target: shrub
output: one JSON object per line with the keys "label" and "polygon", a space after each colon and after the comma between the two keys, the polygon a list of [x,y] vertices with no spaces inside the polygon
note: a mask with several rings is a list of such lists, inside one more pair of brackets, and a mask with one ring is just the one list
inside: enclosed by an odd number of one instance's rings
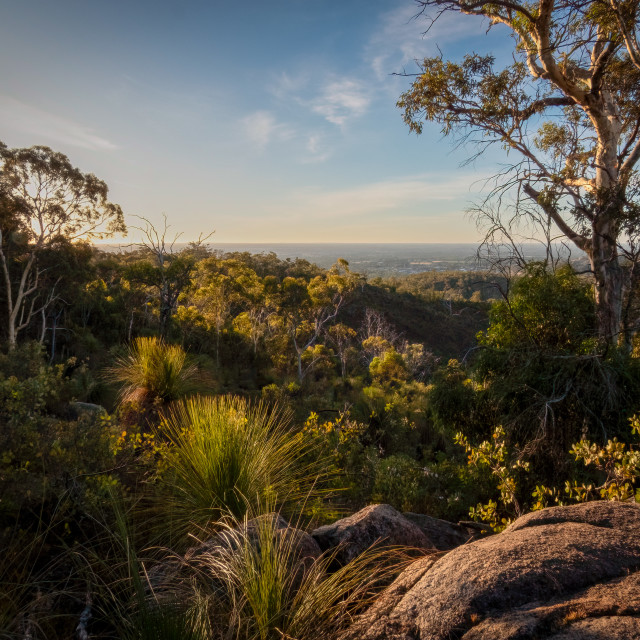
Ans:
{"label": "shrub", "polygon": [[159,338],[151,337],[141,337],[134,340],[125,356],[118,358],[115,365],[107,370],[107,378],[122,386],[121,393],[122,402],[135,401],[142,403],[149,400],[158,399],[164,402],[169,402],[199,391],[197,366],[189,362],[187,354],[180,346],[167,344]]}
{"label": "shrub", "polygon": [[420,503],[424,489],[424,481],[425,473],[418,462],[408,456],[400,454],[380,460],[377,465],[372,497],[374,501],[388,503],[400,510],[405,511],[415,510]]}
{"label": "shrub", "polygon": [[301,559],[297,535],[278,535],[278,517],[265,517],[254,520],[258,530],[249,531],[246,520],[241,524],[236,523],[224,534],[228,544],[214,553],[199,557],[200,568],[199,595],[208,600],[212,633],[214,637],[244,638],[248,640],[281,640],[286,637],[301,640],[321,640],[332,638],[352,622],[353,616],[364,609],[407,560],[398,550],[380,549],[367,551],[334,572],[328,571],[334,557],[330,553],[315,559]]}
{"label": "shrub", "polygon": [[318,490],[318,480],[325,474],[327,460],[319,460],[311,454],[309,441],[290,430],[291,415],[287,410],[271,409],[261,403],[253,405],[238,397],[194,397],[174,406],[167,413],[159,434],[170,444],[163,461],[163,470],[160,476],[163,510],[168,509],[183,532],[193,525],[202,527],[228,514],[241,518],[249,510],[257,511],[268,501],[291,507]]}

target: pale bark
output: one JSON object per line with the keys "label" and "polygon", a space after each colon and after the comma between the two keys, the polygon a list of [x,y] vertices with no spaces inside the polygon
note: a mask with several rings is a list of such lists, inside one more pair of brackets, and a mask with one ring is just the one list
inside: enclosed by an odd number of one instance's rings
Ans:
{"label": "pale bark", "polygon": [[[517,203],[526,205],[522,193],[535,202],[566,238],[587,254],[593,274],[598,335],[604,344],[630,344],[632,327],[624,320],[625,297],[632,294],[629,270],[621,265],[620,254],[626,244],[637,244],[638,236],[634,222],[624,219],[634,205],[629,187],[640,158],[640,116],[621,88],[616,73],[630,73],[634,66],[640,70],[640,50],[636,36],[640,6],[636,1],[622,5],[618,0],[607,0],[613,23],[595,17],[606,5],[554,0],[539,0],[533,4],[506,0],[489,3],[463,0],[428,0],[419,3],[425,10],[435,8],[439,15],[448,10],[487,18],[493,23],[506,25],[517,36],[529,75],[515,76],[521,84],[506,85],[501,96],[505,110],[488,100],[482,88],[461,95],[455,84],[448,87],[455,97],[441,89],[442,76],[430,76],[428,62],[438,62],[438,58],[425,62],[425,83],[415,82],[415,93],[407,92],[399,105],[405,108],[405,119],[416,132],[422,131],[416,114],[443,124],[443,133],[474,131],[522,155],[524,162],[513,166],[514,177],[507,186],[494,189],[501,194],[513,186],[517,191]],[[527,124],[540,116],[548,116],[548,123],[560,123],[574,147],[552,154],[527,130]],[[566,105],[564,121],[556,109]],[[570,116],[581,119],[572,130]],[[449,67],[443,66],[441,72],[447,76]],[[488,78],[493,73],[491,69],[483,71]],[[429,85],[429,77],[437,78]]]}
{"label": "pale bark", "polygon": [[0,258],[6,289],[7,319],[7,337],[9,350],[13,351],[16,347],[19,332],[28,326],[34,313],[33,300],[25,319],[26,305],[29,301],[29,297],[37,291],[38,278],[37,270],[33,281],[31,278],[35,260],[34,252],[30,255],[22,271],[21,277],[16,292],[12,290],[11,276],[6,258],[1,246],[2,237],[0,233]]}

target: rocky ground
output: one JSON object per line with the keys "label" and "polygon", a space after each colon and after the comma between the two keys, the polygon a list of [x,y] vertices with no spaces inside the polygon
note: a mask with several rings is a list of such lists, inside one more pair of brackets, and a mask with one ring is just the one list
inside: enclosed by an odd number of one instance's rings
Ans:
{"label": "rocky ground", "polygon": [[[481,535],[477,529],[449,523],[421,514],[402,514],[388,505],[372,505],[355,514],[307,534],[289,526],[280,516],[276,517],[278,535],[290,537],[299,548],[300,570],[323,552],[332,552],[335,566],[343,565],[374,544],[411,547],[418,556],[339,640],[581,640],[640,639],[640,506],[631,503],[594,502],[578,505],[549,508],[523,516],[498,535]],[[150,575],[156,595],[169,575],[173,579],[181,567],[231,544],[223,533],[188,551],[184,558],[158,565]],[[256,523],[246,524],[249,535]]]}
{"label": "rocky ground", "polygon": [[633,503],[596,502],[571,506],[551,508],[529,514],[516,521],[502,533],[460,546],[440,558],[428,556],[413,562],[344,636],[341,640],[532,640],[536,639],[571,640],[640,639],[640,507]]}

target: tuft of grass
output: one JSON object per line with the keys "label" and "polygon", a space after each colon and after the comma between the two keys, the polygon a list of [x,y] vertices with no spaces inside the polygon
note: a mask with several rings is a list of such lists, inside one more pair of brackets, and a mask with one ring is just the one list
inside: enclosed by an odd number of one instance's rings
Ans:
{"label": "tuft of grass", "polygon": [[[294,528],[283,528],[277,513],[255,518],[227,519],[225,524],[215,523],[219,544],[211,545],[205,553],[183,557],[158,548],[147,549],[145,561],[136,549],[135,506],[112,493],[113,517],[105,531],[109,544],[93,544],[80,552],[87,569],[87,585],[93,595],[93,622],[88,631],[97,637],[117,637],[126,640],[329,640],[336,638],[352,623],[354,617],[371,605],[377,596],[409,561],[404,549],[372,548],[333,572],[335,553],[327,553],[318,557],[303,557],[301,532]],[[156,571],[169,561],[166,571]]]}
{"label": "tuft of grass", "polygon": [[155,562],[160,551],[156,549],[145,549],[146,556],[144,560],[138,551],[136,539],[142,537],[134,524],[137,515],[135,505],[123,496],[109,489],[112,513],[104,513],[104,535],[92,540],[77,550],[78,568],[85,576],[94,599],[92,614],[91,637],[96,632],[101,637],[117,637],[123,640],[212,640],[208,624],[206,604],[189,585],[176,584],[172,593],[157,597],[151,586],[145,564]]}
{"label": "tuft of grass", "polygon": [[277,530],[277,517],[255,519],[256,527],[250,533],[246,522],[225,532],[226,545],[198,560],[204,589],[209,588],[208,594],[211,626],[214,637],[243,638],[247,640],[281,640],[286,637],[301,640],[326,640],[334,637],[352,622],[353,617],[370,605],[378,594],[407,562],[407,556],[398,549],[370,549],[334,572],[328,571],[335,554],[327,554],[315,559],[301,559],[297,535],[282,535],[282,530]]}
{"label": "tuft of grass", "polygon": [[77,598],[77,582],[69,573],[70,557],[65,548],[57,555],[52,554],[52,550],[59,541],[55,531],[60,523],[59,514],[55,509],[46,524],[41,517],[35,530],[23,529],[17,522],[15,527],[0,530],[0,640],[15,640],[68,637],[76,623],[71,609]]}
{"label": "tuft of grass", "polygon": [[299,505],[310,497],[321,493],[319,487],[326,473],[326,463],[312,454],[312,444],[300,434],[291,430],[291,412],[278,408],[270,408],[262,403],[252,404],[242,398],[228,396],[224,397],[192,397],[174,405],[167,411],[161,429],[161,436],[168,444],[159,481],[161,510],[164,514],[163,526],[167,525],[167,514],[182,535],[193,529],[206,529],[211,523],[229,515],[241,519],[247,512],[259,513],[261,506],[277,504],[286,509]]}
{"label": "tuft of grass", "polygon": [[122,402],[160,399],[165,404],[201,390],[198,367],[190,362],[186,352],[178,345],[167,344],[162,339],[154,337],[138,337],[130,344],[126,355],[117,359],[115,364],[106,371],[106,378],[121,386],[120,398]]}

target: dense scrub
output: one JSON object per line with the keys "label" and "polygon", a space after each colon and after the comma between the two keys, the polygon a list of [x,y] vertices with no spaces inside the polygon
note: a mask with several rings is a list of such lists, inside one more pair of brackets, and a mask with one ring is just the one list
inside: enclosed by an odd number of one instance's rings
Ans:
{"label": "dense scrub", "polygon": [[[159,258],[150,247],[109,255],[89,246],[58,241],[38,257],[46,272],[36,296],[42,307],[21,330],[18,345],[0,356],[0,538],[6,553],[0,569],[0,623],[7,637],[69,637],[80,622],[96,637],[172,637],[173,632],[208,639],[231,620],[246,637],[279,637],[275,627],[252,610],[254,606],[306,638],[323,628],[336,610],[347,620],[381,583],[364,579],[365,559],[344,576],[344,592],[323,558],[309,574],[309,595],[299,594],[285,560],[291,549],[273,547],[273,563],[258,570],[279,600],[248,602],[249,590],[258,589],[255,556],[244,543],[218,567],[232,602],[197,586],[196,574],[185,588],[183,606],[150,609],[146,572],[170,551],[182,554],[194,538],[200,540],[251,515],[280,510],[304,527],[376,501],[454,521],[472,516],[498,529],[531,508],[598,497],[633,498],[640,464],[628,421],[639,409],[640,374],[636,358],[612,348],[603,351],[596,337],[591,288],[569,268],[533,264],[512,279],[508,296],[490,303],[477,273],[367,282],[342,261],[325,271],[303,260],[279,260],[275,255],[219,254],[197,244]],[[318,605],[318,618],[305,618],[300,611],[333,580],[337,595]]]}

